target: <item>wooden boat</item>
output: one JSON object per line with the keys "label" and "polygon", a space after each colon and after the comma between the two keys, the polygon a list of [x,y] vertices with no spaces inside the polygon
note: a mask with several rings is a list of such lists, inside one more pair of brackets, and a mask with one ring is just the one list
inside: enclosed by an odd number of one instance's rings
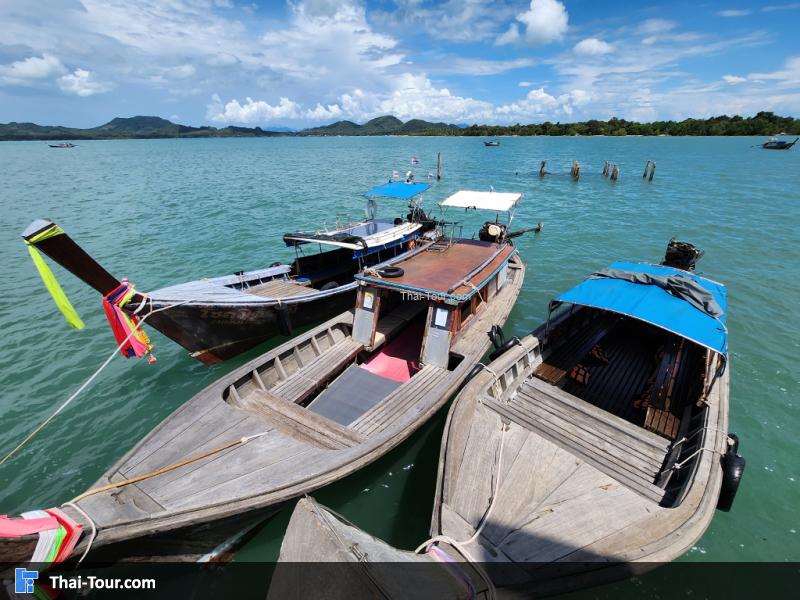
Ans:
{"label": "wooden boat", "polygon": [[68,142],[63,142],[65,143],[53,144],[48,144],[50,148],[72,148],[76,147],[76,145]]}
{"label": "wooden boat", "polygon": [[[444,405],[490,346],[489,331],[505,322],[522,286],[525,268],[513,244],[456,239],[421,245],[392,266],[360,273],[355,307],[251,361],[216,381],[173,413],[106,472],[91,490],[59,508],[96,537],[85,535],[71,556],[78,556],[90,546],[94,560],[148,559],[195,560],[231,535],[269,515],[279,504],[349,475],[397,446]],[[34,534],[0,541],[0,562],[19,564],[28,561],[38,540]]]}
{"label": "wooden boat", "polygon": [[[729,510],[744,467],[735,436],[728,435],[728,352],[725,322],[726,290],[722,285],[673,266],[619,262],[551,302],[549,321],[514,345],[466,384],[452,405],[443,435],[430,538],[414,553],[392,548],[308,499],[297,505],[282,545],[281,560],[288,563],[273,581],[274,598],[293,583],[297,594],[314,593],[293,575],[292,561],[340,561],[358,563],[360,570],[327,569],[330,589],[395,589],[406,570],[370,566],[370,562],[427,561],[438,564],[416,574],[461,583],[460,594],[492,598],[495,592],[530,597],[560,593],[640,573],[683,555],[702,536],[717,508]],[[695,253],[680,265],[690,265],[700,252]]]}
{"label": "wooden boat", "polygon": [[500,142],[496,140],[492,141],[484,141],[484,146],[489,147],[496,147],[500,146]]}
{"label": "wooden boat", "polygon": [[783,140],[779,140],[775,138],[771,138],[771,139],[761,145],[762,149],[779,150],[786,150],[792,148],[797,142],[800,138],[796,138],[794,141],[790,142]]}
{"label": "wooden boat", "polygon": [[[352,305],[357,285],[353,277],[361,268],[389,264],[406,252],[416,239],[430,230],[434,223],[428,220],[416,198],[430,186],[423,183],[390,182],[368,192],[367,219],[353,223],[339,224],[334,228],[308,232],[298,231],[284,235],[284,243],[296,249],[296,259],[290,264],[274,263],[268,267],[212,278],[205,278],[138,294],[124,309],[131,314],[141,309],[139,316],[149,315],[146,322],[188,350],[192,357],[206,364],[220,363],[278,335],[290,336],[294,329],[319,323],[340,313]],[[120,281],[109,273],[52,222],[38,219],[21,234],[27,242],[47,231],[61,231],[58,235],[34,243],[37,248],[105,296],[120,285]],[[409,200],[411,211],[407,218],[376,219],[375,210],[377,197]],[[306,255],[300,253],[301,248],[311,244],[331,249]]]}

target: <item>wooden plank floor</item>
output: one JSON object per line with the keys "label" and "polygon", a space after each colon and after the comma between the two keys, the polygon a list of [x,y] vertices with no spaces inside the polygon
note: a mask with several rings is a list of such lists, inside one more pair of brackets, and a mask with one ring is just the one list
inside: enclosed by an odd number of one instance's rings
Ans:
{"label": "wooden plank floor", "polygon": [[265,298],[285,298],[304,295],[317,291],[309,286],[300,285],[291,281],[285,281],[281,279],[277,279],[243,290],[243,292]]}
{"label": "wooden plank floor", "polygon": [[598,344],[610,360],[607,366],[590,357],[583,358],[582,363],[589,373],[589,379],[585,385],[566,377],[561,384],[563,390],[634,424],[643,425],[647,407],[635,407],[635,401],[645,389],[647,381],[656,365],[653,361],[659,344],[659,336],[621,324]]}
{"label": "wooden plank floor", "polygon": [[[515,561],[523,568],[535,568],[535,563],[557,561],[586,546],[629,526],[643,517],[661,509],[655,504],[561,446],[513,420],[503,435],[502,456],[502,473],[497,473],[500,445],[500,414],[478,408],[468,437],[475,443],[468,443],[453,489],[443,498],[441,528],[443,533],[457,540],[465,540],[471,537],[492,502],[493,508],[479,537],[465,547],[478,562],[495,562]],[[499,486],[495,498],[490,498],[499,475]]]}

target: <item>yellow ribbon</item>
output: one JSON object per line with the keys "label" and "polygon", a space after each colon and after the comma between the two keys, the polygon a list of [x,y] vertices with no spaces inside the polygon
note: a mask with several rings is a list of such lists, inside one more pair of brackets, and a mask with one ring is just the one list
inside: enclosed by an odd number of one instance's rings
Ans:
{"label": "yellow ribbon", "polygon": [[53,226],[45,230],[25,241],[34,263],[46,287],[58,308],[64,316],[68,324],[75,329],[83,329],[85,325],[68,299],[55,277],[35,245],[36,243],[65,233],[62,229],[56,225]]}

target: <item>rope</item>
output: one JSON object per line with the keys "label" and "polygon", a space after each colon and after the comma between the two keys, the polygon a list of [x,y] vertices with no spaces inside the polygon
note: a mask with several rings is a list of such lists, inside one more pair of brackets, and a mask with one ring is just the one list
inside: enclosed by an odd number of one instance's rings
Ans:
{"label": "rope", "polygon": [[193,300],[188,300],[162,307],[158,309],[152,310],[152,299],[151,301],[151,311],[142,317],[123,342],[116,347],[115,349],[95,372],[63,403],[46,419],[32,431],[12,450],[0,461],[0,467],[6,462],[46,426],[72,402],[76,397],[82,393],[107,366],[120,350],[133,336],[150,315],[191,302]]}
{"label": "rope", "polygon": [[63,506],[69,506],[83,516],[91,527],[91,533],[84,552],[78,560],[76,566],[82,562],[88,554],[97,535],[97,529],[94,522],[85,511],[76,504],[71,501],[63,504]]}
{"label": "rope", "polygon": [[508,426],[501,421],[499,451],[498,450],[497,473],[489,505],[473,535],[469,539],[462,541],[457,541],[445,535],[437,535],[424,542],[414,550],[417,554],[439,541],[447,543],[457,550],[476,570],[488,585],[489,598],[495,598],[495,586],[484,570],[464,546],[474,542],[480,535],[487,522],[494,507],[499,492],[505,436]]}
{"label": "rope", "polygon": [[233,447],[245,444],[251,440],[265,435],[269,431],[265,431],[260,433],[246,436],[232,442],[171,465],[128,479],[123,480],[86,491],[70,500],[70,504],[78,502],[86,497],[142,481],[174,470],[203,459]]}

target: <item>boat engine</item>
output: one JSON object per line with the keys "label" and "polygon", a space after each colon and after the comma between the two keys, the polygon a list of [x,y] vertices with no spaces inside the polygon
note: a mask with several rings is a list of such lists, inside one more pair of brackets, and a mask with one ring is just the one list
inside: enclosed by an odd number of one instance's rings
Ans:
{"label": "boat engine", "polygon": [[505,239],[507,230],[507,225],[487,220],[482,226],[478,234],[481,241],[498,243]]}
{"label": "boat engine", "polygon": [[696,264],[704,254],[704,252],[692,244],[687,242],[683,242],[672,238],[668,243],[664,259],[662,265],[676,268],[688,271],[694,271]]}

